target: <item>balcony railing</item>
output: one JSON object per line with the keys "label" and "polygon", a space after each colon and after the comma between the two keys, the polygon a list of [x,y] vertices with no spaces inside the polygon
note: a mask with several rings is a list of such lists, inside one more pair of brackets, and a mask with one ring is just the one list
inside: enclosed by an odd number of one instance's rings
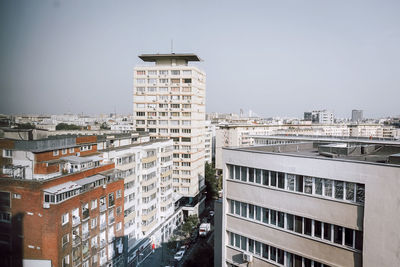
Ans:
{"label": "balcony railing", "polygon": [[87,232],[82,233],[82,240],[84,240],[88,239],[88,238],[90,235],[89,231]]}
{"label": "balcony railing", "polygon": [[72,240],[72,244],[74,247],[80,244],[81,242],[81,238],[77,237]]}
{"label": "balcony railing", "polygon": [[79,216],[75,216],[73,215],[72,221],[72,225],[73,227],[79,225],[81,221],[80,222],[80,217]]}
{"label": "balcony railing", "polygon": [[89,210],[87,209],[85,210],[83,210],[82,215],[82,220],[88,219],[89,217]]}
{"label": "balcony railing", "polygon": [[100,212],[103,212],[107,210],[107,208],[106,204],[102,204],[104,205],[100,205]]}
{"label": "balcony railing", "polygon": [[81,263],[81,258],[79,257],[80,258],[73,259],[73,265],[74,267],[80,265]]}
{"label": "balcony railing", "polygon": [[113,224],[115,222],[115,218],[114,217],[110,217],[108,218],[109,224]]}

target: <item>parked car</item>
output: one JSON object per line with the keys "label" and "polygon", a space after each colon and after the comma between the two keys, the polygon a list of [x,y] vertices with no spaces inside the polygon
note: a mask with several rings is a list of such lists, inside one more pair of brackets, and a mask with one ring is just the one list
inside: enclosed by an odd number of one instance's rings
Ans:
{"label": "parked car", "polygon": [[210,212],[209,210],[209,216],[212,217],[213,217],[215,213],[213,213],[215,212],[211,210]]}
{"label": "parked car", "polygon": [[174,259],[178,261],[180,261],[183,257],[185,253],[186,249],[185,247],[184,250],[180,250],[174,255]]}

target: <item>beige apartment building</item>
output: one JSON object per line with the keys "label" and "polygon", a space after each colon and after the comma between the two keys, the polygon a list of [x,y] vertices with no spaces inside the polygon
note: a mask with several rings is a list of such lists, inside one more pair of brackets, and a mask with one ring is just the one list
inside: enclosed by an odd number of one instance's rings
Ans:
{"label": "beige apartment building", "polygon": [[342,266],[398,266],[400,261],[400,235],[398,229],[398,223],[400,219],[400,196],[398,192],[400,185],[400,143],[378,144],[335,143],[311,141],[242,148],[223,148],[224,193],[222,203],[222,219],[216,213],[216,221],[221,220],[221,240],[215,241],[222,245],[222,251],[216,250],[216,266],[293,266],[297,267]]}
{"label": "beige apartment building", "polygon": [[138,57],[145,62],[151,62],[146,65],[135,67],[134,72],[133,112],[134,124],[137,131],[148,131],[152,138],[173,138],[173,191],[183,196],[182,201],[189,213],[197,213],[202,207],[205,198],[201,195],[201,190],[205,188],[204,170],[205,158],[205,87],[206,75],[198,67],[187,64],[192,61],[200,61],[199,56],[192,54],[145,54]]}

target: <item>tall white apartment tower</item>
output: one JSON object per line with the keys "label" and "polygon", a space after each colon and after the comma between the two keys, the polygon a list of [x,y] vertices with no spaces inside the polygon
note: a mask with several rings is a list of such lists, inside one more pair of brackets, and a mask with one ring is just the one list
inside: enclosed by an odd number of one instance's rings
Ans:
{"label": "tall white apartment tower", "polygon": [[174,143],[173,162],[173,188],[175,192],[182,196],[181,203],[188,207],[188,214],[197,213],[201,210],[204,199],[201,192],[205,187],[204,171],[205,157],[205,146],[204,142],[205,130],[205,85],[206,77],[205,73],[196,67],[188,65],[188,61],[202,61],[197,55],[193,54],[143,54],[138,57],[145,62],[154,62],[141,66],[135,67],[134,74],[133,111],[134,125],[137,131],[149,131],[151,138],[172,138]]}

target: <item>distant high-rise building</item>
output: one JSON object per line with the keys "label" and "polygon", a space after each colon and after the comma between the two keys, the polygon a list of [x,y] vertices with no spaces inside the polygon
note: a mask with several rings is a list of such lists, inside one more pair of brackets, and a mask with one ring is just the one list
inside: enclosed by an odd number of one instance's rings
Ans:
{"label": "distant high-rise building", "polygon": [[352,116],[351,121],[354,122],[361,122],[363,119],[363,110],[352,110]]}
{"label": "distant high-rise building", "polygon": [[183,196],[182,203],[185,203],[188,214],[197,213],[205,200],[201,192],[205,187],[204,171],[205,157],[205,85],[206,77],[205,73],[196,67],[187,65],[191,61],[201,61],[196,54],[176,54],[150,54],[140,55],[139,58],[146,62],[154,62],[155,65],[137,66],[134,71],[134,81],[133,108],[134,124],[137,131],[148,131],[152,138],[172,138],[174,143],[173,162],[173,190]]}
{"label": "distant high-rise building", "polygon": [[308,112],[304,112],[304,120],[311,121],[313,122],[311,123],[322,124],[330,124],[334,123],[334,116],[332,112],[325,110],[315,110],[317,111]]}

